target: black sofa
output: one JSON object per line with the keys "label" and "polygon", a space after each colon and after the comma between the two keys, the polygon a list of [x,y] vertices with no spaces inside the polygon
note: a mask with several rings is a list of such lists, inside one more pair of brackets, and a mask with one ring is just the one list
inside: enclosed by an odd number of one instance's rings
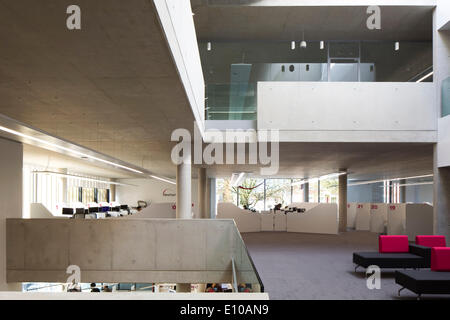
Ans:
{"label": "black sofa", "polygon": [[353,263],[356,264],[355,271],[356,272],[359,266],[366,268],[372,265],[376,265],[381,268],[398,268],[411,269],[429,268],[430,264],[431,248],[417,245],[415,244],[409,244],[409,252],[395,253],[366,252],[359,252],[353,253]]}

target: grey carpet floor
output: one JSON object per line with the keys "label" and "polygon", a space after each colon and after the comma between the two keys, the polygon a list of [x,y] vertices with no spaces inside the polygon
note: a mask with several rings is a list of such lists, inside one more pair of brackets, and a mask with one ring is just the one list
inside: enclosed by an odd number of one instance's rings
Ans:
{"label": "grey carpet floor", "polygon": [[[394,270],[386,270],[381,273],[381,289],[369,290],[366,285],[365,269],[361,268],[355,274],[352,259],[352,253],[358,251],[376,251],[378,247],[377,242],[378,235],[369,232],[355,231],[350,231],[339,235],[303,234],[299,233],[273,232],[247,233],[242,234],[251,256],[260,275],[266,291],[271,299],[401,299],[405,300],[416,299],[416,295],[406,289],[402,291],[401,297],[397,297],[397,292],[400,287],[394,282]],[[426,295],[422,299],[450,299],[450,295]]]}

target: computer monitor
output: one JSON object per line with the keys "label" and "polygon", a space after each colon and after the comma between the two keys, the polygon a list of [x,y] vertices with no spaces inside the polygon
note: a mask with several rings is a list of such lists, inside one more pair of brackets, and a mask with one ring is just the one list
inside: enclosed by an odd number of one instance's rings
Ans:
{"label": "computer monitor", "polygon": [[74,209],[72,208],[62,208],[62,214],[65,215],[73,215],[74,213]]}
{"label": "computer monitor", "polygon": [[97,207],[89,207],[89,213],[95,213],[99,212],[99,208]]}

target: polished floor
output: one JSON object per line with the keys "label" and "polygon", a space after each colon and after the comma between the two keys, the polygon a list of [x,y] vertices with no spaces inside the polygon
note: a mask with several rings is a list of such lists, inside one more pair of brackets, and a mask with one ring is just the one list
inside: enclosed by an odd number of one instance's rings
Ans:
{"label": "polished floor", "polygon": [[[406,289],[402,291],[401,297],[397,297],[397,292],[400,287],[394,282],[394,270],[383,271],[381,277],[381,289],[369,290],[366,285],[365,271],[362,267],[355,273],[352,261],[352,253],[356,251],[372,251],[377,250],[377,235],[369,232],[355,231],[350,231],[339,235],[303,234],[299,233],[273,232],[247,233],[242,235],[265,287],[265,291],[269,293],[270,299],[404,299],[416,299],[416,295]],[[424,295],[423,299],[450,298],[449,296]]]}

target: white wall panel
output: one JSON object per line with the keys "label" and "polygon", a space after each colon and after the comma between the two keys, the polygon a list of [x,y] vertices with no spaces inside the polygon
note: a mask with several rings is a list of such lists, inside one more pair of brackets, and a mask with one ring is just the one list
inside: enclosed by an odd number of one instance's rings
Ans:
{"label": "white wall panel", "polygon": [[258,117],[257,126],[258,130],[279,129],[281,141],[309,141],[324,142],[339,141],[358,142],[362,141],[381,142],[435,142],[437,138],[437,122],[436,91],[433,83],[382,83],[360,82],[258,82]]}

